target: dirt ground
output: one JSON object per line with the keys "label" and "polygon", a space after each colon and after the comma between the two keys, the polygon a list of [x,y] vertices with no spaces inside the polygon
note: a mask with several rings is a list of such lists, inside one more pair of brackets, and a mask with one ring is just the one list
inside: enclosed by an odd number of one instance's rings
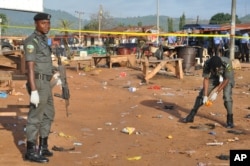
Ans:
{"label": "dirt ground", "polygon": [[[193,105],[196,96],[202,84],[201,70],[195,71],[194,75],[184,76],[183,80],[177,79],[169,73],[161,72],[151,79],[149,84],[141,84],[142,71],[124,67],[105,68],[101,67],[87,72],[67,69],[68,80],[71,96],[69,110],[70,117],[66,117],[64,100],[54,97],[56,114],[49,138],[49,149],[55,146],[64,148],[65,151],[53,151],[54,155],[46,165],[60,165],[71,166],[75,165],[94,166],[167,166],[202,166],[229,165],[229,160],[222,160],[217,157],[223,155],[229,155],[229,149],[250,149],[249,131],[250,127],[250,119],[244,116],[250,114],[249,96],[250,92],[250,67],[243,67],[235,72],[236,85],[233,91],[234,107],[234,119],[236,127],[232,130],[225,128],[226,115],[221,94],[211,107],[202,106],[199,111],[194,123],[185,124],[180,122],[189,112]],[[28,108],[29,97],[25,89],[25,80],[14,80],[15,86],[15,95],[9,95],[6,99],[0,98],[0,102],[5,103],[9,107],[0,109],[0,165],[25,166],[40,165],[36,163],[24,161],[23,156],[25,152],[25,126]],[[129,135],[123,131],[128,127],[136,129]],[[129,91],[128,87],[137,87],[135,92]],[[54,87],[54,92],[60,93],[60,87]],[[216,142],[221,145],[213,146],[206,144]]]}

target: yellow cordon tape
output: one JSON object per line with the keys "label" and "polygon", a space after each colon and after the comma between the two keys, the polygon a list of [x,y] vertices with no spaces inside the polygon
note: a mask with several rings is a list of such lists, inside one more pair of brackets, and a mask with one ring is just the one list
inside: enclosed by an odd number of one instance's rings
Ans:
{"label": "yellow cordon tape", "polygon": [[[83,33],[99,34],[120,35],[137,36],[166,36],[175,36],[186,37],[184,36],[193,37],[228,37],[228,35],[224,35],[204,34],[196,34],[178,33],[160,33],[162,34],[151,33],[133,32],[123,32],[105,31],[95,31],[85,30],[81,30],[80,32]],[[71,29],[67,29],[51,28],[51,31],[53,31],[68,32],[79,33],[79,31],[79,30]],[[11,28],[30,29],[34,29],[34,27],[28,26],[18,26],[6,25],[2,25],[2,27]],[[237,36],[232,36],[235,38],[240,38],[238,39],[245,38],[247,37]]]}

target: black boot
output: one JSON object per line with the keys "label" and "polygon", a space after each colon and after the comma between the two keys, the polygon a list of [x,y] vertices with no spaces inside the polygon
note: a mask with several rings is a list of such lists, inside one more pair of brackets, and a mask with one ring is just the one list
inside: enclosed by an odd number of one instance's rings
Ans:
{"label": "black boot", "polygon": [[194,119],[195,114],[196,116],[197,110],[192,109],[188,116],[181,121],[184,123],[191,123],[195,120]]}
{"label": "black boot", "polygon": [[226,128],[233,128],[234,127],[233,118],[233,114],[228,114],[227,117],[227,124]]}
{"label": "black boot", "polygon": [[187,117],[182,120],[183,123],[192,123],[194,121],[194,117],[196,114],[199,108],[203,103],[203,98],[198,96],[196,99],[195,103],[193,108]]}
{"label": "black boot", "polygon": [[36,145],[32,142],[27,141],[27,151],[25,155],[25,159],[33,162],[44,163],[46,163],[50,161],[46,158],[38,154],[37,154],[35,146]]}
{"label": "black boot", "polygon": [[48,150],[48,145],[47,140],[48,142],[48,137],[42,138],[43,137],[39,137],[39,154],[42,156],[49,157],[53,156],[53,153],[52,152]]}

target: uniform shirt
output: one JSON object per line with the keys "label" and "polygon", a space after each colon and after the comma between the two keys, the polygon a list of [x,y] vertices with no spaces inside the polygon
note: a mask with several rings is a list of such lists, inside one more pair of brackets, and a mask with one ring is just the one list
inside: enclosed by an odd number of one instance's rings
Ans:
{"label": "uniform shirt", "polygon": [[248,33],[245,33],[241,36],[244,38],[241,39],[241,43],[244,44],[245,43],[249,43],[249,37]]}
{"label": "uniform shirt", "polygon": [[214,37],[214,44],[221,44],[222,40],[222,38],[220,37]]}
{"label": "uniform shirt", "polygon": [[35,64],[34,69],[35,73],[39,73],[48,75],[52,75],[52,61],[51,54],[52,54],[50,46],[48,44],[48,40],[46,36],[47,35],[42,35],[35,31],[35,32],[25,39],[24,44],[25,57],[26,61],[31,61],[35,62]]}
{"label": "uniform shirt", "polygon": [[168,39],[168,43],[170,44],[174,44],[176,41],[176,37],[174,36],[169,36]]}
{"label": "uniform shirt", "polygon": [[224,44],[228,44],[230,40],[230,36],[228,32],[224,35],[228,36],[223,38]]}
{"label": "uniform shirt", "polygon": [[205,63],[203,68],[203,72],[202,76],[205,78],[213,79],[214,80],[219,81],[219,76],[221,75],[225,81],[225,79],[229,79],[229,82],[233,84],[231,85],[234,85],[234,73],[231,60],[229,58],[225,57],[220,57],[222,61],[222,65],[223,64],[219,73],[212,73],[208,65],[208,64],[210,60],[209,58]]}

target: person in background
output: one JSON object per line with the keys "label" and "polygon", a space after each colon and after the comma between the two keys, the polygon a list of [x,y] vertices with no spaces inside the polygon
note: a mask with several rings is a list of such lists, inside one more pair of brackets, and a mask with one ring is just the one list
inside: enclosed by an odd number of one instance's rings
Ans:
{"label": "person in background", "polygon": [[[48,157],[54,156],[53,154],[48,148],[48,138],[55,113],[54,107],[54,103],[52,93],[52,88],[50,82],[53,76],[53,72],[55,68],[52,65],[51,48],[48,44],[48,39],[46,35],[50,29],[50,23],[51,15],[46,13],[39,13],[34,16],[35,26],[35,30],[29,37],[25,39],[24,44],[25,57],[26,61],[27,69],[27,85],[26,83],[27,90],[30,95],[30,104],[27,121],[26,128],[27,145],[27,150],[25,155],[25,159],[29,161],[41,163],[45,163],[49,161]],[[56,80],[56,84],[59,85],[62,83],[60,79],[57,74]],[[39,145],[37,150],[36,147],[38,137],[39,135]]]}
{"label": "person in background", "polygon": [[[193,107],[191,111],[187,117],[182,120],[182,122],[186,123],[190,123],[194,121],[194,116],[197,114],[198,110],[202,105],[207,104],[208,101],[215,101],[219,93],[223,92],[224,107],[226,108],[227,112],[227,118],[226,127],[228,128],[232,128],[234,127],[233,116],[233,110],[232,87],[233,89],[235,83],[234,80],[234,74],[232,66],[232,63],[230,59],[226,57],[220,57],[216,55],[215,55],[206,61],[203,67],[203,87],[200,91],[199,94],[196,99]],[[208,96],[212,96],[209,99]]]}
{"label": "person in background", "polygon": [[219,31],[215,31],[215,32],[214,36],[215,35],[213,38],[213,47],[214,55],[218,55],[222,53],[223,42],[222,37],[218,36],[215,36],[220,34],[217,32]]}
{"label": "person in background", "polygon": [[230,35],[228,31],[226,31],[226,35],[225,33],[226,37],[223,37],[223,45],[224,43],[223,48],[223,56],[230,58],[230,53],[229,55],[230,51],[229,49],[230,43]]}
{"label": "person in background", "polygon": [[249,62],[249,47],[248,49],[249,45],[249,36],[247,32],[248,31],[242,31],[242,36],[240,49],[241,51],[241,61],[244,62]]}
{"label": "person in background", "polygon": [[[168,36],[168,45],[173,46],[176,44],[176,36]],[[175,32],[170,32],[173,33]]]}

